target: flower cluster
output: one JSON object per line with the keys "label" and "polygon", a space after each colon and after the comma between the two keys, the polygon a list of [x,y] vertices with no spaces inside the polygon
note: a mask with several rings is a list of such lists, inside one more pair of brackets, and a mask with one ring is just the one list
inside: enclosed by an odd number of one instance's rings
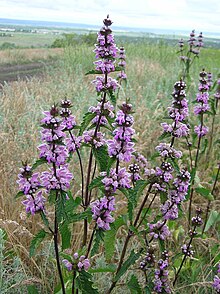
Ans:
{"label": "flower cluster", "polygon": [[91,207],[92,215],[93,219],[96,221],[98,228],[105,230],[110,230],[110,223],[114,222],[114,218],[111,216],[111,212],[115,210],[115,200],[114,196],[108,197],[108,198],[105,196],[91,203]]}
{"label": "flower cluster", "polygon": [[155,263],[155,259],[154,250],[153,248],[149,248],[147,251],[147,252],[144,258],[140,263],[140,269],[144,271],[148,268],[153,266]]}
{"label": "flower cluster", "polygon": [[117,172],[116,169],[111,169],[108,177],[105,172],[101,174],[105,177],[102,179],[102,183],[103,183],[105,187],[105,191],[110,195],[120,188],[130,188],[131,180],[130,174],[126,171],[126,168],[121,168],[119,167]]}
{"label": "flower cluster", "polygon": [[182,157],[182,152],[177,150],[173,147],[169,146],[171,145],[166,143],[161,143],[155,148],[156,150],[157,151],[158,151],[160,156],[164,158],[177,158],[177,159]]}
{"label": "flower cluster", "polygon": [[96,132],[96,136],[95,134],[95,130],[93,128],[92,130],[86,131],[83,132],[83,136],[84,142],[90,144],[96,148],[98,148],[104,145],[105,143],[104,134],[101,132]]}
{"label": "flower cluster", "polygon": [[210,88],[210,82],[208,82],[207,75],[207,74],[204,69],[199,75],[200,75],[200,81],[199,86],[198,88],[199,92],[197,95],[196,100],[198,103],[199,104],[194,107],[194,111],[195,115],[201,115],[201,123],[199,126],[195,126],[194,130],[198,137],[200,137],[205,136],[208,132],[208,127],[204,125],[203,118],[203,114],[207,112],[210,108],[209,103],[208,105],[209,98],[209,94],[208,92]]}
{"label": "flower cluster", "polygon": [[20,168],[20,173],[18,176],[18,180],[17,182],[19,186],[19,188],[23,193],[26,197],[26,199],[22,201],[22,203],[25,207],[26,211],[26,213],[30,213],[33,215],[37,212],[42,211],[46,210],[45,209],[44,205],[46,201],[45,197],[43,197],[43,191],[38,189],[41,187],[40,178],[40,174],[38,173],[33,173],[31,169],[31,167],[26,164],[24,164],[23,168]]}
{"label": "flower cluster", "polygon": [[118,75],[119,81],[120,79],[122,80],[127,78],[127,76],[125,72],[126,63],[125,59],[126,59],[125,51],[124,47],[120,47],[119,52],[119,62],[118,64],[121,68],[121,70],[119,74]]}
{"label": "flower cluster", "polygon": [[77,270],[80,271],[83,269],[83,270],[87,271],[90,267],[90,262],[88,258],[85,258],[87,257],[83,255],[79,257],[79,255],[78,253],[74,253],[73,258],[73,262],[68,261],[70,260],[64,259],[63,258],[62,262],[67,269],[68,271],[72,271],[75,265],[77,266]]}
{"label": "flower cluster", "polygon": [[96,107],[92,106],[89,108],[89,112],[97,114],[96,115],[91,122],[95,124],[99,123],[99,125],[106,125],[108,121],[107,118],[114,118],[114,106],[108,101],[104,103],[100,102],[99,101]]}
{"label": "flower cluster", "polygon": [[189,132],[189,129],[185,121],[188,115],[188,102],[186,99],[186,95],[185,91],[186,85],[184,81],[180,80],[174,84],[174,90],[172,94],[173,98],[172,106],[168,108],[168,112],[169,116],[173,121],[173,123],[172,124],[162,123],[161,125],[163,128],[164,132],[169,133],[174,137],[180,137],[187,136]]}
{"label": "flower cluster", "polygon": [[114,41],[114,37],[110,28],[112,22],[109,18],[109,16],[107,16],[107,18],[103,20],[104,25],[101,29],[98,34],[97,43],[94,51],[96,54],[96,59],[101,58],[97,61],[93,63],[96,65],[96,70],[100,71],[103,73],[109,73],[115,70],[115,64],[114,66],[116,55],[117,57],[117,48]]}
{"label": "flower cluster", "polygon": [[197,38],[194,30],[193,29],[188,40],[187,41],[189,46],[188,50],[189,51],[184,54],[184,49],[185,49],[184,45],[184,41],[181,38],[178,44],[179,44],[180,51],[179,51],[181,55],[180,54],[180,59],[184,61],[185,62],[191,62],[191,57],[190,59],[191,52],[195,57],[199,55],[200,51],[200,48],[204,46],[203,39],[203,35],[201,31]]}
{"label": "flower cluster", "polygon": [[162,254],[162,260],[161,258],[158,262],[158,267],[159,268],[155,269],[155,277],[153,283],[154,281],[154,291],[157,293],[171,293],[171,291],[168,278],[169,273],[167,269],[169,265],[167,252],[164,253],[166,254]]}
{"label": "flower cluster", "polygon": [[170,232],[167,225],[166,226],[165,222],[158,221],[157,223],[153,224],[150,223],[148,224],[149,228],[149,232],[150,230],[149,234],[155,239],[165,240],[169,235],[170,237]]}
{"label": "flower cluster", "polygon": [[183,244],[181,248],[183,254],[187,256],[188,257],[192,257],[194,253],[194,251],[192,247],[192,245],[189,245]]}
{"label": "flower cluster", "polygon": [[220,293],[220,263],[218,264],[217,275],[215,275],[212,285],[213,287],[216,291],[216,293]]}
{"label": "flower cluster", "polygon": [[115,124],[114,122],[113,125],[115,128],[113,132],[114,137],[113,140],[107,140],[108,148],[108,152],[111,157],[114,156],[120,161],[124,161],[128,162],[131,160],[133,152],[134,152],[134,144],[132,141],[132,136],[133,136],[135,132],[133,128],[132,127],[134,120],[132,114],[131,116],[132,110],[132,105],[125,102],[124,102],[117,113],[115,120]]}

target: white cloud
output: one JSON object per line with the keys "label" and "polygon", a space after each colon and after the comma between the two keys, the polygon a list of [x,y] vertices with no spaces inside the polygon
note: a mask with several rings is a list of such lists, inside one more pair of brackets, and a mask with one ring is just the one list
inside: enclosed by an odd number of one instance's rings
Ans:
{"label": "white cloud", "polygon": [[119,26],[132,27],[159,28],[180,29],[190,30],[194,28],[197,30],[213,31],[220,32],[220,1],[218,0],[140,0],[111,0],[107,1],[99,0],[23,0],[1,0],[0,7],[0,18],[26,19],[69,22],[93,24],[101,25],[103,18],[109,13],[115,25]]}

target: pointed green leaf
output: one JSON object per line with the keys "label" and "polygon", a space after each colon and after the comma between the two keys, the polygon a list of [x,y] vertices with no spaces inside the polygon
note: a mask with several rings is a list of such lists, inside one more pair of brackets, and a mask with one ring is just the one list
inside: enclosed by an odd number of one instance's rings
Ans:
{"label": "pointed green leaf", "polygon": [[133,265],[139,257],[140,257],[141,253],[142,250],[136,253],[132,250],[129,257],[128,258],[123,264],[121,268],[117,274],[114,279],[114,282],[116,282],[124,275],[131,265]]}
{"label": "pointed green leaf", "polygon": [[107,164],[109,159],[108,151],[107,150],[107,146],[102,146],[98,148],[93,147],[93,154],[98,164],[99,168],[100,171],[103,172],[101,171],[106,171]]}
{"label": "pointed green leaf", "polygon": [[198,186],[200,187],[195,188],[195,191],[206,199],[210,201],[213,201],[214,199],[213,195],[211,193],[210,189],[208,189],[204,187],[201,185]]}
{"label": "pointed green leaf", "polygon": [[84,115],[83,119],[82,123],[81,123],[79,135],[83,135],[82,134],[88,126],[92,120],[97,114],[95,113],[88,112]]}
{"label": "pointed green leaf", "polygon": [[70,248],[71,244],[71,232],[69,228],[67,223],[65,221],[59,228],[59,229],[61,236],[62,246],[62,250],[64,250],[68,248]]}
{"label": "pointed green leaf", "polygon": [[83,270],[79,273],[79,274],[76,279],[76,284],[77,282],[78,287],[81,291],[82,294],[98,294],[98,293],[97,289],[93,288],[93,284],[91,280],[92,280],[92,275],[89,273]]}
{"label": "pointed green leaf", "polygon": [[93,247],[91,251],[91,256],[93,256],[98,252],[100,244],[104,239],[103,240],[104,234],[103,230],[99,229],[97,229],[95,233],[95,237]]}
{"label": "pointed green leaf", "polygon": [[205,232],[209,230],[209,228],[218,222],[220,222],[220,213],[216,211],[212,210],[210,214],[207,222],[205,228]]}
{"label": "pointed green leaf", "polygon": [[48,234],[45,230],[43,230],[43,229],[39,231],[33,238],[30,245],[30,257],[33,257],[35,253],[36,249],[37,249],[44,239]]}
{"label": "pointed green leaf", "polygon": [[141,294],[142,292],[138,279],[135,275],[132,275],[130,279],[127,284],[128,287],[131,293],[132,294]]}
{"label": "pointed green leaf", "polygon": [[15,199],[16,199],[21,197],[24,196],[24,195],[23,191],[20,191],[16,194]]}
{"label": "pointed green leaf", "polygon": [[32,166],[31,170],[33,171],[35,169],[39,166],[48,162],[47,161],[45,158],[41,158],[37,160],[36,161]]}
{"label": "pointed green leaf", "polygon": [[103,177],[101,176],[94,178],[91,182],[89,186],[89,190],[91,190],[97,187],[99,188],[104,186],[103,185],[102,181]]}

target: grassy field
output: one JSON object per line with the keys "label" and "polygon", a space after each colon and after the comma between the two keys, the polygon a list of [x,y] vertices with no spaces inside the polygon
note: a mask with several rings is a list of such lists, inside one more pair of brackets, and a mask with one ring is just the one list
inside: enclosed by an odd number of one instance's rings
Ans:
{"label": "grassy field", "polygon": [[[51,49],[18,49],[6,51],[0,51],[0,64],[18,64],[39,61],[48,62],[52,59],[56,63],[46,65],[43,76],[36,76],[30,79],[19,80],[12,83],[5,83],[0,94],[0,144],[1,148],[0,159],[0,227],[4,228],[9,236],[5,246],[13,251],[18,258],[17,265],[19,276],[15,276],[18,291],[14,285],[9,293],[25,293],[26,286],[32,282],[41,285],[42,293],[51,293],[57,279],[47,279],[48,275],[54,276],[54,268],[53,249],[51,244],[46,244],[39,255],[34,259],[28,258],[28,249],[33,234],[39,229],[38,216],[26,218],[23,206],[14,199],[18,188],[16,184],[17,175],[22,161],[28,160],[31,164],[38,155],[36,146],[40,144],[39,123],[43,111],[48,109],[52,103],[58,102],[66,96],[73,101],[73,111],[78,123],[82,119],[82,115],[87,111],[89,106],[96,104],[96,94],[91,83],[94,76],[85,76],[86,72],[93,68],[94,55],[92,47],[81,45],[74,47],[70,47],[63,50]],[[176,53],[177,48],[162,43],[154,44],[148,42],[143,44],[134,44],[130,43],[126,46],[128,83],[124,95],[119,99],[124,100],[125,96],[129,98],[135,109],[135,122],[136,136],[139,141],[138,150],[144,154],[147,158],[151,157],[158,142],[157,138],[162,134],[160,124],[166,114],[166,109],[170,102],[173,85],[181,76],[181,64]],[[218,243],[217,231],[214,230],[210,238],[200,241],[204,252],[202,263],[209,261],[203,272],[198,271],[197,276],[191,276],[190,271],[185,271],[178,286],[180,294],[188,293],[211,294],[210,283],[205,283],[210,275],[210,265],[212,256],[207,257],[208,250]],[[189,101],[193,101],[197,92],[198,74],[203,68],[212,72],[215,79],[220,72],[220,49],[204,48],[199,59],[195,61],[191,74],[191,79],[188,85]],[[212,175],[210,171],[218,155],[218,149],[210,155],[213,161],[206,163],[205,158],[201,161],[208,171],[200,174],[204,181],[208,182]],[[17,35],[17,42],[22,46],[33,44],[34,35],[24,41]],[[75,238],[73,246],[78,247],[81,228],[77,225],[74,229]],[[46,35],[36,41],[47,46],[54,37]],[[219,114],[216,119],[215,132],[219,136],[220,131],[219,127],[220,119]],[[78,195],[77,172],[72,195]],[[100,287],[105,283],[104,279],[99,275],[96,280]],[[213,204],[216,210],[220,207],[219,198]],[[185,289],[183,285],[186,279],[191,287]],[[77,159],[73,164],[73,170],[77,170]],[[122,245],[118,241],[118,250],[120,251]],[[14,264],[12,270],[17,271]],[[205,208],[205,202],[200,204]],[[201,270],[200,264],[197,268]],[[100,258],[100,263],[104,261]]]}

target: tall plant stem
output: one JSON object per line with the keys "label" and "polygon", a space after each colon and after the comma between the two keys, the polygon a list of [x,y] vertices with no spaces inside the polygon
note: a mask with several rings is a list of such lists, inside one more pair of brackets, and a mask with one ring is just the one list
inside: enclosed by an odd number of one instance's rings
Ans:
{"label": "tall plant stem", "polygon": [[92,232],[88,246],[87,253],[86,254],[86,258],[87,258],[90,252],[92,245],[92,244],[94,237],[97,226],[97,224],[96,224]]}
{"label": "tall plant stem", "polygon": [[[210,139],[209,146],[207,151],[206,158],[206,159],[208,163],[210,152],[212,147],[213,139],[214,128],[216,115],[215,113],[213,116],[211,128]],[[216,103],[215,108],[217,112],[218,103],[218,99],[216,99]]]}
{"label": "tall plant stem", "polygon": [[[133,235],[133,233],[129,230],[127,235],[125,241],[120,258],[118,266],[116,271],[116,275],[120,270],[122,266],[126,252],[128,244],[130,239]],[[134,226],[136,226],[138,222],[140,216],[143,208],[147,200],[151,190],[152,186],[152,184],[150,184],[148,190],[142,203],[137,214],[134,224]],[[106,294],[108,294],[112,292],[112,291],[115,287],[117,283],[117,281],[113,281],[110,288],[107,292]]]}
{"label": "tall plant stem", "polygon": [[[192,209],[192,205],[194,189],[195,177],[194,177],[191,184],[192,188],[191,189],[190,198],[189,207],[188,224],[188,228],[190,227],[191,217]],[[196,155],[194,169],[195,167],[195,174],[196,172],[196,171],[198,163],[199,153],[200,149],[201,141],[202,136],[199,133],[199,137],[198,142]],[[203,113],[201,113],[201,118],[200,133],[201,133],[203,125]]]}
{"label": "tall plant stem", "polygon": [[[209,211],[210,209],[211,201],[209,200],[207,205],[205,219],[202,231],[202,235],[204,233],[206,225],[208,218]],[[213,187],[211,193],[213,195],[215,190],[219,175],[220,171],[220,164],[218,165],[218,169],[215,179],[215,183],[214,181]]]}
{"label": "tall plant stem", "polygon": [[54,244],[56,260],[58,272],[60,279],[62,290],[63,294],[67,293],[65,291],[65,286],[63,278],[62,273],[59,257],[58,239],[58,225],[56,209],[55,207],[55,211],[54,228]]}
{"label": "tall plant stem", "polygon": [[[87,172],[86,188],[85,195],[85,206],[84,211],[89,205],[90,200],[89,193],[89,189],[90,179],[92,168],[92,162],[93,156],[92,147],[91,149],[89,159],[88,167]],[[104,107],[104,103],[106,102],[106,91],[103,96],[100,113],[99,116],[94,133],[94,136],[95,138],[100,127],[100,124],[102,115],[102,111]],[[84,221],[84,229],[82,246],[85,246],[87,240],[88,228],[88,222],[86,218]],[[108,75],[109,74],[105,73],[105,84],[107,84]]]}
{"label": "tall plant stem", "polygon": [[76,270],[74,270],[73,273],[72,287],[72,294],[75,294],[75,282],[76,274]]}
{"label": "tall plant stem", "polygon": [[[187,251],[183,258],[183,259],[177,273],[176,272],[175,279],[174,278],[173,286],[174,286],[176,282],[180,272],[187,257],[187,254],[190,248],[190,246],[194,237],[193,233],[190,239],[189,243],[187,247]],[[193,232],[194,232],[196,227],[194,227]]]}
{"label": "tall plant stem", "polygon": [[[81,187],[82,193],[81,195],[82,199],[82,203],[83,207],[85,205],[84,200],[84,175],[83,170],[82,159],[78,148],[76,147],[76,152],[79,160],[80,166],[81,175],[81,179],[82,189]],[[69,133],[71,137],[71,138],[75,145],[76,146],[76,143],[73,136],[71,131],[69,129]]]}

